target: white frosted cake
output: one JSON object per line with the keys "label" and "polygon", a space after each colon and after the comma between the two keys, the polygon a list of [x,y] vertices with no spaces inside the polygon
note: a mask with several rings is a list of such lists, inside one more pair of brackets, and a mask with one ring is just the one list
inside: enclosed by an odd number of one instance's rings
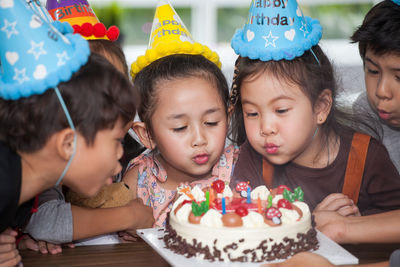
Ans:
{"label": "white frosted cake", "polygon": [[260,262],[278,259],[284,259],[298,252],[317,249],[318,243],[310,212],[307,204],[303,202],[303,191],[298,187],[292,192],[284,185],[270,191],[264,186],[260,186],[251,191],[247,183],[239,183],[235,189],[239,192],[234,194],[222,181],[218,180],[213,183],[212,187],[201,190],[197,187],[191,188],[186,187],[178,189],[179,197],[175,202],[169,215],[164,242],[166,247],[179,254],[189,257],[197,257],[213,261],[227,261]]}

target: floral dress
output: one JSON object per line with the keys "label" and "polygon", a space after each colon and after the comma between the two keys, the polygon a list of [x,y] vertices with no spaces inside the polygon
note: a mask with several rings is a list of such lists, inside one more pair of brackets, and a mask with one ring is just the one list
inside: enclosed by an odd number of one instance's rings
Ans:
{"label": "floral dress", "polygon": [[[137,196],[141,198],[145,204],[152,207],[155,220],[153,227],[164,227],[166,222],[167,214],[171,209],[173,200],[174,200],[176,194],[176,190],[163,189],[157,181],[161,182],[165,182],[168,178],[165,170],[161,164],[151,152],[149,153],[143,154],[134,159],[129,163],[128,170],[138,166],[139,168],[138,173]],[[211,177],[207,179],[199,180],[191,183],[190,186],[198,185],[202,188],[210,185],[214,181],[218,179],[222,180],[228,184],[235,164],[237,160],[239,152],[239,147],[231,145],[226,148],[218,161],[213,168]]]}

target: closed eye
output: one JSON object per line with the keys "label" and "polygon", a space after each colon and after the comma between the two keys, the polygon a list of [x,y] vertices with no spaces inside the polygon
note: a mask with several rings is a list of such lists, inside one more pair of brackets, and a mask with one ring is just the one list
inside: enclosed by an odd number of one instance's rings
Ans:
{"label": "closed eye", "polygon": [[367,68],[367,72],[370,74],[374,75],[380,73],[378,71]]}
{"label": "closed eye", "polygon": [[206,122],[204,123],[208,126],[217,126],[219,122],[218,121],[216,122]]}
{"label": "closed eye", "polygon": [[277,109],[276,112],[280,114],[284,114],[284,113],[288,112],[289,109]]}
{"label": "closed eye", "polygon": [[247,113],[245,113],[246,117],[255,117],[259,114],[257,112],[249,113],[245,112]]}
{"label": "closed eye", "polygon": [[183,127],[173,128],[174,133],[175,132],[179,132],[183,131],[188,127],[186,126],[181,126]]}

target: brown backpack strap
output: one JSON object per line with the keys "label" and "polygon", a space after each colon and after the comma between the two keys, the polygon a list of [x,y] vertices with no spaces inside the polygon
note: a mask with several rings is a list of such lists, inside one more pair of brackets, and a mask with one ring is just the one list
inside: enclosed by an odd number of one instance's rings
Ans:
{"label": "brown backpack strap", "polygon": [[264,159],[263,160],[262,173],[264,182],[268,189],[272,189],[273,184],[272,182],[274,169],[273,165]]}
{"label": "brown backpack strap", "polygon": [[354,133],[351,147],[348,159],[342,192],[342,193],[346,195],[353,200],[354,204],[357,204],[362,180],[364,171],[365,163],[366,158],[371,137],[367,135],[355,132],[357,133]]}

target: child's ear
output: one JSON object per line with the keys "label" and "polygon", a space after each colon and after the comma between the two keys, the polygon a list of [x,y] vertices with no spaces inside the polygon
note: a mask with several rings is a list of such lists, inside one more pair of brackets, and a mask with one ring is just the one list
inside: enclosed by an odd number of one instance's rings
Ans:
{"label": "child's ear", "polygon": [[155,142],[154,142],[149,133],[146,124],[143,122],[134,122],[133,125],[133,129],[139,138],[141,142],[146,148],[151,150],[155,148],[156,146]]}
{"label": "child's ear", "polygon": [[56,134],[56,146],[59,156],[65,160],[69,160],[73,153],[74,147],[74,140],[75,130],[74,132],[71,128],[67,128],[57,133]]}
{"label": "child's ear", "polygon": [[326,120],[331,110],[333,101],[332,95],[332,91],[329,89],[324,89],[320,95],[319,96],[315,106],[315,111],[317,118],[317,124],[323,124]]}

